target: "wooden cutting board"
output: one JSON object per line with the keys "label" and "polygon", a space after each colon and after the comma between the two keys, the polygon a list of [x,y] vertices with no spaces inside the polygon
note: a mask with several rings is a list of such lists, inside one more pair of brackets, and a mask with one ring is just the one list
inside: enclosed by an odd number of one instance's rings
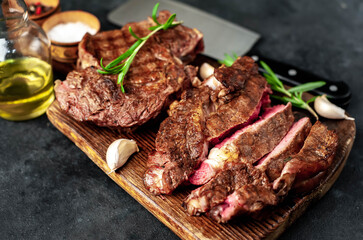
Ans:
{"label": "wooden cutting board", "polygon": [[[146,127],[140,128],[136,132],[127,134],[99,127],[91,123],[76,121],[62,112],[56,100],[47,110],[48,117],[55,127],[74,142],[83,152],[107,174],[110,170],[106,163],[106,152],[109,145],[115,140],[121,138],[134,139],[138,144],[140,152],[132,156],[122,168],[108,175],[112,179],[182,239],[259,239],[264,238],[275,239],[302,214],[314,201],[320,199],[329,190],[340,174],[350,153],[355,137],[356,131],[355,122],[346,120],[328,120],[322,121],[331,129],[335,129],[339,137],[339,143],[333,166],[329,170],[325,178],[315,190],[304,196],[292,195],[274,209],[270,210],[265,218],[258,220],[242,217],[237,218],[226,224],[219,224],[205,216],[197,217],[188,216],[181,205],[183,201],[192,190],[192,186],[179,187],[171,196],[153,196],[143,185],[143,175],[146,169],[146,162],[149,153],[154,150],[154,143],[159,123],[150,124]],[[219,65],[215,60],[203,55],[198,55],[193,65],[199,66],[206,61],[215,67]]]}
{"label": "wooden cutting board", "polygon": [[121,138],[135,139],[141,151],[133,155],[123,167],[115,172],[107,175],[112,179],[182,239],[257,239],[264,238],[275,239],[302,214],[314,201],[319,199],[329,190],[340,174],[350,153],[355,137],[356,130],[354,121],[341,120],[337,121],[329,120],[323,122],[331,129],[335,129],[339,136],[339,143],[334,163],[326,177],[314,191],[304,196],[291,196],[274,209],[270,210],[266,217],[260,221],[244,217],[240,217],[227,224],[219,224],[205,216],[197,217],[188,216],[181,205],[183,200],[191,192],[191,186],[178,188],[171,196],[153,196],[144,186],[142,177],[145,170],[148,153],[154,149],[154,142],[158,126],[151,126],[129,134],[121,134],[106,128],[98,127],[91,123],[77,122],[62,112],[56,100],[47,111],[48,118],[61,132],[69,138],[95,163],[106,173],[110,172],[105,159],[107,148],[114,140]]}

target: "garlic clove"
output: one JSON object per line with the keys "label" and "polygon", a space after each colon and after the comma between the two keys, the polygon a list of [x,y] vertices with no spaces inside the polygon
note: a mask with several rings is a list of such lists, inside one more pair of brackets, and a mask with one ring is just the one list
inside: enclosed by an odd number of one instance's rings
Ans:
{"label": "garlic clove", "polygon": [[314,102],[314,107],[317,113],[321,116],[330,119],[338,119],[355,120],[354,118],[350,117],[345,114],[345,110],[339,107],[332,103],[328,100],[326,95],[325,94],[317,97]]}
{"label": "garlic clove", "polygon": [[124,165],[130,156],[134,153],[139,151],[137,144],[134,140],[124,139],[118,139],[111,143],[107,150],[106,157],[107,164],[111,170],[111,172],[112,172]]}
{"label": "garlic clove", "polygon": [[207,78],[213,74],[214,72],[214,67],[207,63],[203,63],[200,68],[200,72],[199,70],[200,75],[203,80]]}

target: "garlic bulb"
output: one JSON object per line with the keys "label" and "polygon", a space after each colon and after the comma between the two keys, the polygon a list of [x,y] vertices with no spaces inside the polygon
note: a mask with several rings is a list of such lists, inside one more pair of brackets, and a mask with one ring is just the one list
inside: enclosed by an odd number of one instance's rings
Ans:
{"label": "garlic bulb", "polygon": [[339,119],[354,120],[354,118],[350,117],[349,117],[345,114],[345,110],[341,108],[330,102],[327,98],[325,94],[317,97],[314,102],[314,107],[317,113],[321,116],[330,119]]}
{"label": "garlic bulb", "polygon": [[214,72],[214,67],[207,63],[203,63],[200,68],[200,72],[199,70],[200,75],[203,80],[207,78],[213,74]]}
{"label": "garlic bulb", "polygon": [[119,139],[110,144],[110,145],[107,150],[106,156],[106,160],[108,165],[112,172],[124,165],[130,156],[134,153],[139,151],[137,144],[134,140],[124,139]]}

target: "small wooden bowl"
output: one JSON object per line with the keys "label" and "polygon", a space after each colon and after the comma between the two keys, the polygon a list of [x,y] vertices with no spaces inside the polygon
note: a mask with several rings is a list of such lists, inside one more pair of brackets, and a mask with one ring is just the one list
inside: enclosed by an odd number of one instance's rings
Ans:
{"label": "small wooden bowl", "polygon": [[30,4],[35,4],[39,2],[43,5],[46,6],[51,7],[51,9],[49,11],[42,13],[38,15],[29,15],[29,19],[33,20],[35,22],[41,27],[45,20],[54,14],[58,12],[60,12],[60,1],[58,0],[25,0],[27,6],[32,5]]}
{"label": "small wooden bowl", "polygon": [[[42,27],[47,34],[55,25],[73,22],[81,22],[89,26],[99,32],[100,28],[100,22],[97,17],[90,13],[82,11],[67,11],[59,13],[54,15],[49,18],[44,22]],[[51,39],[51,46],[52,58],[57,61],[65,63],[72,63],[76,61],[78,56],[78,47],[79,41],[75,42],[68,43],[62,42],[58,42]]]}

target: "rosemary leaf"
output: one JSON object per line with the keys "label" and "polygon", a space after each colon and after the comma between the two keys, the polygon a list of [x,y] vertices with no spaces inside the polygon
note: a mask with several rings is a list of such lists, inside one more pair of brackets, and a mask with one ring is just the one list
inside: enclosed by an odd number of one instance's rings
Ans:
{"label": "rosemary leaf", "polygon": [[297,92],[305,92],[310,91],[317,88],[324,86],[326,83],[323,81],[318,81],[314,82],[310,82],[293,87],[289,89],[288,88],[288,92],[292,93]]}
{"label": "rosemary leaf", "polygon": [[132,29],[130,25],[129,27],[129,31],[132,36],[138,40],[143,40],[135,34]]}
{"label": "rosemary leaf", "polygon": [[152,14],[153,21],[158,25],[162,25],[158,22],[157,17],[157,13],[159,5],[159,3],[156,3],[153,9]]}
{"label": "rosemary leaf", "polygon": [[170,27],[174,20],[176,16],[175,12],[174,14],[172,14],[164,25],[163,29],[166,30]]}
{"label": "rosemary leaf", "polygon": [[315,99],[319,96],[315,96],[306,101],[307,105],[308,104],[315,101]]}
{"label": "rosemary leaf", "polygon": [[236,55],[234,52],[233,57],[228,54],[225,54],[225,58],[223,60],[219,60],[217,61],[221,64],[223,64],[228,67],[232,66],[232,65],[237,58],[238,58],[237,53]]}
{"label": "rosemary leaf", "polygon": [[270,75],[277,85],[279,85],[282,89],[283,87],[283,83],[279,80],[275,74],[271,69],[265,62],[261,61],[260,62],[261,66],[266,70],[269,75]]}

